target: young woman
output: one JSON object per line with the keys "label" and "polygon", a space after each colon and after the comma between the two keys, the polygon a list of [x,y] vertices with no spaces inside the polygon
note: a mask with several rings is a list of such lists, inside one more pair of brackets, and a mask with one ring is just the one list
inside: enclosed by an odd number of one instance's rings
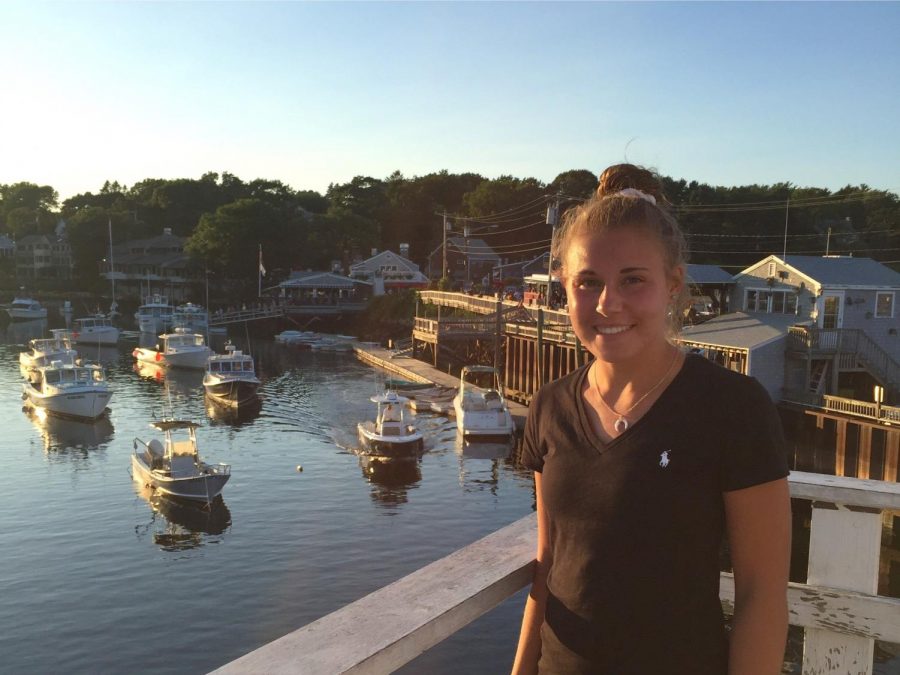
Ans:
{"label": "young woman", "polygon": [[[524,463],[535,472],[538,530],[537,562],[513,671],[516,675],[532,673],[635,675],[774,675],[780,673],[787,631],[786,591],[790,549],[790,509],[785,448],[777,413],[766,391],[757,381],[680,351],[671,341],[687,297],[684,274],[684,239],[664,200],[656,175],[633,165],[616,165],[603,172],[596,197],[569,214],[555,244],[574,332],[594,358],[591,363],[541,389],[532,402],[524,437]],[[719,600],[719,549],[726,532],[735,578],[735,614],[728,637]]]}

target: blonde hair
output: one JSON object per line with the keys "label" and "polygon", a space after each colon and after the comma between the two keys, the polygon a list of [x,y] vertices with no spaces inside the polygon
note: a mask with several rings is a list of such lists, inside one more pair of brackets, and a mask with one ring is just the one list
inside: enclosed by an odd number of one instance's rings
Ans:
{"label": "blonde hair", "polygon": [[[597,234],[616,229],[638,229],[655,237],[662,247],[666,272],[670,274],[678,268],[686,265],[687,255],[685,238],[671,211],[671,205],[663,193],[661,182],[656,174],[645,168],[629,164],[620,164],[609,167],[601,174],[596,194],[583,204],[566,212],[553,244],[552,258],[559,262],[561,275],[566,276],[565,264],[567,251],[574,237],[586,234]],[[669,321],[669,338],[676,336],[681,328],[684,309],[689,305],[689,292],[686,281],[672,300]]]}

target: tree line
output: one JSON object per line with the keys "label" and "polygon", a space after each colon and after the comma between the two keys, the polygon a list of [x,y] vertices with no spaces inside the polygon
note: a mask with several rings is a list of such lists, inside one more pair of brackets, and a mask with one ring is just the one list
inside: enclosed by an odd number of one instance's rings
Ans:
{"label": "tree line", "polygon": [[[429,253],[442,245],[442,213],[448,213],[453,235],[466,232],[488,244],[501,258],[510,262],[534,258],[549,247],[551,232],[544,215],[548,205],[558,202],[562,212],[594,193],[598,177],[587,169],[562,172],[550,183],[507,175],[492,179],[473,173],[440,172],[407,178],[398,171],[383,179],[359,175],[347,183],[331,184],[324,195],[312,190],[296,190],[278,180],[258,179],[246,182],[231,173],[206,173],[198,179],[146,179],[129,186],[107,181],[97,193],[85,192],[60,202],[56,189],[31,183],[0,184],[0,220],[6,233],[16,239],[32,234],[52,234],[62,218],[73,253],[76,278],[86,282],[97,279],[98,263],[108,248],[108,228],[111,221],[114,243],[160,235],[165,227],[188,239],[186,248],[198,265],[230,278],[256,278],[257,270],[256,247],[262,243],[266,268],[278,279],[293,269],[328,269],[333,259],[347,265],[356,257],[368,257],[372,248],[398,250],[400,242],[410,244],[410,257],[424,268]],[[896,194],[861,184],[834,191],[785,183],[728,187],[663,177],[664,189],[688,238],[691,261],[733,268],[746,266],[769,254],[782,252],[786,227],[789,254],[852,254],[890,262],[900,259],[900,205]]]}

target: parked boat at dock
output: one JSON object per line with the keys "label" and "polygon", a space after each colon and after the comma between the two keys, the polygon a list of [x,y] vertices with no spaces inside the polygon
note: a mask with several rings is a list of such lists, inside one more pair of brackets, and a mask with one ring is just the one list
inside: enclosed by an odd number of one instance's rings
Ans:
{"label": "parked boat at dock", "polygon": [[98,314],[91,316],[74,319],[72,332],[74,343],[102,346],[113,346],[117,344],[119,336],[119,329],[114,325],[109,317],[103,314]]}
{"label": "parked boat at dock", "polygon": [[174,311],[174,307],[169,303],[168,298],[159,294],[153,294],[145,299],[144,303],[139,307],[134,316],[140,332],[145,333],[158,334],[163,333],[170,328]]}
{"label": "parked boat at dock", "polygon": [[98,365],[79,365],[54,361],[47,365],[33,369],[34,375],[23,384],[23,397],[27,403],[38,408],[45,409],[48,413],[64,417],[92,420],[104,414],[112,394],[102,367]]}
{"label": "parked boat at dock", "polygon": [[388,459],[417,457],[423,447],[423,434],[405,420],[404,406],[408,399],[392,391],[387,391],[382,394],[371,397],[371,401],[377,404],[376,419],[359,423],[357,427],[361,453]]}
{"label": "parked boat at dock", "polygon": [[36,300],[26,297],[16,297],[8,307],[6,307],[6,311],[12,321],[24,321],[47,318],[47,310]]}
{"label": "parked boat at dock", "polygon": [[164,434],[164,441],[154,438],[147,442],[135,437],[133,442],[132,467],[134,480],[150,486],[166,495],[210,504],[221,492],[230,477],[231,467],[227,464],[209,464],[201,460],[198,450],[195,430],[200,424],[185,420],[163,420],[150,425]]}
{"label": "parked boat at dock", "polygon": [[233,344],[229,343],[225,345],[226,353],[209,355],[203,383],[207,396],[214,402],[233,407],[245,407],[259,402],[257,391],[261,382],[256,375],[252,356],[236,349]]}
{"label": "parked boat at dock", "polygon": [[514,433],[515,427],[510,411],[503,396],[497,371],[491,366],[467,366],[462,369],[458,393],[453,401],[458,430],[464,437],[475,436],[508,436]]}
{"label": "parked boat at dock", "polygon": [[29,341],[28,350],[19,354],[19,363],[23,371],[23,377],[27,376],[25,371],[48,365],[54,361],[70,364],[74,364],[78,352],[72,346],[72,337],[70,332],[64,329],[53,329],[51,338],[36,338]]}
{"label": "parked boat at dock", "polygon": [[205,369],[211,350],[205,343],[203,335],[196,333],[190,333],[178,327],[173,333],[160,334],[156,348],[136,347],[132,353],[133,357],[140,361],[171,367],[199,369]]}

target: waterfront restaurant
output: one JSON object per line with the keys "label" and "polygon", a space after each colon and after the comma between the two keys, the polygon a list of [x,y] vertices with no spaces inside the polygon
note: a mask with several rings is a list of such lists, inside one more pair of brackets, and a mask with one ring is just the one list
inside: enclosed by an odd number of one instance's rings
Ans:
{"label": "waterfront restaurant", "polygon": [[339,314],[365,310],[372,293],[372,283],[330,272],[320,271],[292,271],[289,278],[276,286],[264,290],[267,296],[276,298],[279,305],[283,306],[286,314],[308,315]]}

